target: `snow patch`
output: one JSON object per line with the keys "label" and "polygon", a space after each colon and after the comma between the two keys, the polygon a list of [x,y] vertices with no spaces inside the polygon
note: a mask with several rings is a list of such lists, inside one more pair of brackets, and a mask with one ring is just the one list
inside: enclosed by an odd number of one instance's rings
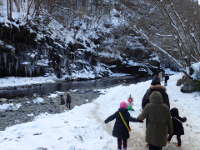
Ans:
{"label": "snow patch", "polygon": [[0,105],[0,113],[2,111],[11,110],[15,111],[19,109],[22,105],[20,104],[15,104],[11,103],[13,104],[4,104]]}
{"label": "snow patch", "polygon": [[192,75],[193,78],[197,80],[200,80],[200,62],[194,64],[192,64],[192,67],[194,71],[194,73]]}
{"label": "snow patch", "polygon": [[48,98],[54,98],[58,97],[58,94],[53,94],[53,93],[49,95]]}
{"label": "snow patch", "polygon": [[44,99],[40,97],[38,97],[32,101],[34,102],[32,103],[39,104],[44,102]]}
{"label": "snow patch", "polygon": [[48,77],[12,77],[0,78],[0,88],[9,87],[22,86],[36,84],[49,83],[53,83],[58,79],[54,76],[50,76]]}

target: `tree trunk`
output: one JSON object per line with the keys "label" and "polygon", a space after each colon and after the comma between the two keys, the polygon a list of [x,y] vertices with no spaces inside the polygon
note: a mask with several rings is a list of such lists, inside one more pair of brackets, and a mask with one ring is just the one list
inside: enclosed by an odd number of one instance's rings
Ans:
{"label": "tree trunk", "polygon": [[20,12],[20,0],[14,0],[15,5],[17,9],[17,12]]}
{"label": "tree trunk", "polygon": [[9,20],[13,20],[12,16],[13,6],[12,0],[7,0],[7,16]]}

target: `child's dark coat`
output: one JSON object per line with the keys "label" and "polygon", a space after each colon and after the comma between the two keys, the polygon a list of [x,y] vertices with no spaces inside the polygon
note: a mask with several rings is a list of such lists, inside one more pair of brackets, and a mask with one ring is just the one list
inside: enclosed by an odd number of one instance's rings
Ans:
{"label": "child's dark coat", "polygon": [[119,112],[121,112],[123,117],[124,117],[124,119],[128,125],[129,127],[129,121],[134,122],[141,122],[139,121],[135,118],[131,117],[127,109],[120,108],[119,110],[105,120],[105,123],[107,123],[115,119],[116,119],[116,122],[115,122],[112,134],[113,136],[118,138],[127,139],[129,138],[129,132],[128,130],[123,123],[120,117]]}
{"label": "child's dark coat", "polygon": [[179,116],[178,109],[176,108],[174,108],[170,110],[171,116],[172,116],[173,126],[173,134],[171,135],[180,135],[178,136],[183,135],[184,135],[184,129],[182,123],[186,121],[186,119],[184,116],[183,118]]}

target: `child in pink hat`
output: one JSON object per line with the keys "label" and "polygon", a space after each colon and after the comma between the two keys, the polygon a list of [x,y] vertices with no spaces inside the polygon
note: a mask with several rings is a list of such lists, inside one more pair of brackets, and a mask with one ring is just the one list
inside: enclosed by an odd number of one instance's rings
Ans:
{"label": "child in pink hat", "polygon": [[127,102],[123,101],[120,104],[120,108],[112,115],[107,118],[104,122],[107,123],[115,119],[115,122],[114,127],[112,133],[113,136],[117,138],[118,150],[122,150],[123,147],[123,150],[127,150],[127,141],[129,137],[129,133],[131,130],[130,126],[129,125],[129,121],[134,122],[144,122],[132,117],[131,117],[128,111],[128,106]]}
{"label": "child in pink hat", "polygon": [[128,108],[128,104],[124,101],[123,100],[120,104],[120,108],[128,109],[126,108]]}

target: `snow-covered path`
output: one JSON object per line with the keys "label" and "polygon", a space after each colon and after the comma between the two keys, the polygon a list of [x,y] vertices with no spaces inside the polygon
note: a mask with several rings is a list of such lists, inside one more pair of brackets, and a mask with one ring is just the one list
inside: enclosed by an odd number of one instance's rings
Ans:
{"label": "snow-covered path", "polygon": [[[105,125],[103,121],[106,118],[117,110],[120,102],[127,99],[131,93],[134,99],[134,107],[135,111],[130,114],[135,117],[141,112],[141,100],[146,90],[150,86],[150,81],[148,81],[128,86],[119,86],[112,88],[102,90],[103,94],[92,103],[85,104],[81,106],[77,107],[70,111],[67,111],[61,114],[52,115],[44,114],[36,118],[35,121],[10,127],[0,133],[0,150],[43,150],[59,150],[95,150],[116,150],[116,139],[111,136],[112,129],[114,121]],[[167,89],[172,107],[177,106],[180,110],[180,115],[186,116],[188,120],[184,125],[185,129],[185,134],[182,138],[182,150],[200,150],[200,115],[199,111],[200,105],[200,93],[186,94],[180,93],[180,88],[175,86],[176,81],[181,75],[176,75],[171,77]],[[145,137],[145,123],[130,123],[133,131],[129,140],[129,149],[142,150],[146,150],[144,141]],[[176,150],[172,148],[166,148],[166,150]]]}

